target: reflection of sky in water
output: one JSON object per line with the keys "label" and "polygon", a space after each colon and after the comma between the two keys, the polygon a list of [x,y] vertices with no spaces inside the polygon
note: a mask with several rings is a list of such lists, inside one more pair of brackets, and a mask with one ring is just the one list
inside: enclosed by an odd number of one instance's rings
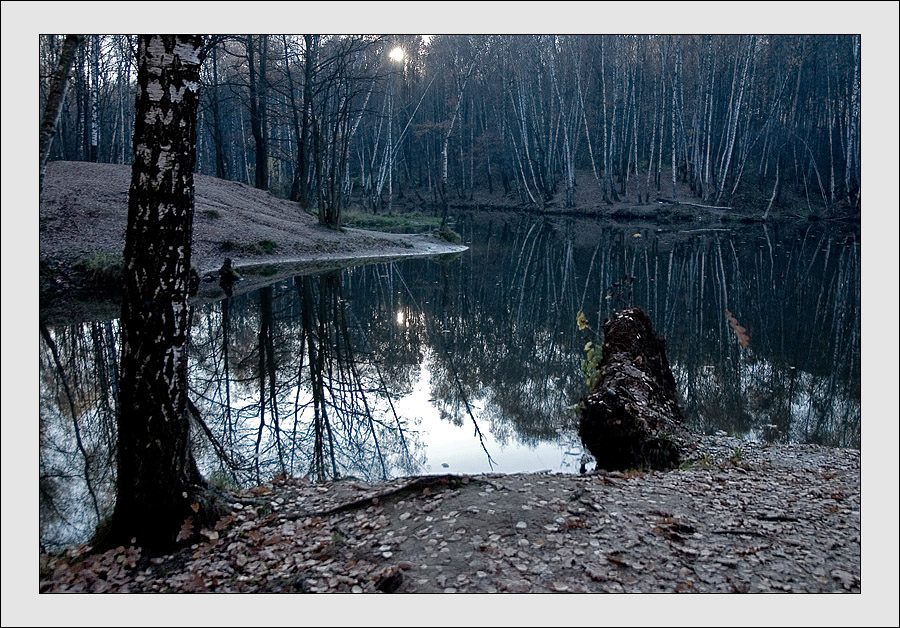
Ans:
{"label": "reflection of sky in water", "polygon": [[[449,473],[475,474],[482,473],[513,473],[542,471],[577,472],[581,454],[580,443],[576,449],[563,441],[547,441],[532,446],[505,439],[501,442],[494,436],[487,421],[478,421],[484,437],[484,450],[469,417],[464,414],[462,424],[458,425],[442,419],[439,411],[431,397],[431,371],[426,358],[412,392],[395,402],[398,412],[409,419],[415,430],[419,432],[424,449],[425,463],[424,472],[428,474]],[[485,402],[479,398],[469,402],[475,418],[483,416]],[[493,462],[492,469],[487,453]]]}

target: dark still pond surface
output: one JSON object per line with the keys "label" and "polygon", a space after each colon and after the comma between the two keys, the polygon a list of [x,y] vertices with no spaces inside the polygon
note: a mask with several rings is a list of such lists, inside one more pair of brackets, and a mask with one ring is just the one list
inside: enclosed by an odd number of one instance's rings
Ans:
{"label": "dark still pond surface", "polygon": [[[630,304],[645,308],[666,345],[687,418],[698,432],[723,431],[742,438],[851,447],[860,446],[860,247],[858,230],[838,231],[821,224],[729,229],[693,225],[661,231],[577,221],[501,215],[462,218],[456,226],[471,249],[453,260],[418,260],[358,267],[319,276],[294,277],[255,291],[193,307],[189,371],[190,397],[203,423],[193,418],[195,454],[202,471],[215,484],[227,487],[250,486],[281,473],[318,480],[351,476],[368,480],[411,474],[553,471],[577,472],[583,458],[573,408],[584,391],[584,348],[612,310]],[[99,519],[111,511],[114,495],[118,322],[107,320],[42,328],[40,350],[41,541],[48,548],[86,538]],[[578,330],[577,312],[584,311],[591,329]]]}

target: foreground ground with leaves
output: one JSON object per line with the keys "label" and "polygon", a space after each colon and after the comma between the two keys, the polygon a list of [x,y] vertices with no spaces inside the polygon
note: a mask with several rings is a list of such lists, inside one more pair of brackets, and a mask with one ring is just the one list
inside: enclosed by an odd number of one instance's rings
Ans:
{"label": "foreground ground with leaves", "polygon": [[41,592],[643,592],[860,592],[860,451],[807,446],[770,446],[720,437],[707,437],[693,461],[678,471],[645,473],[533,474],[404,478],[376,484],[350,479],[320,484],[285,477],[231,497],[233,511],[212,529],[201,530],[203,540],[166,557],[146,558],[138,547],[124,547],[94,555],[88,546],[74,547],[59,555],[41,555]]}

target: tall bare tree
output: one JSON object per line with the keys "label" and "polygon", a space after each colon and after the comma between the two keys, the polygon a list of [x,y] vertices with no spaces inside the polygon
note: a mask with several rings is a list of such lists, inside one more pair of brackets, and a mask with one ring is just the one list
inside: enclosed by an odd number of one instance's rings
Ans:
{"label": "tall bare tree", "polygon": [[39,134],[39,188],[42,189],[44,173],[49,156],[53,138],[54,138],[68,87],[68,80],[75,58],[77,50],[83,39],[83,36],[75,35],[68,35],[64,41],[57,68],[54,73],[43,114]]}
{"label": "tall bare tree", "polygon": [[[255,143],[256,158],[255,181],[255,188],[267,190],[268,186],[267,96],[267,35],[257,36],[258,44],[254,42],[254,36],[248,35],[246,40],[249,74],[250,98],[251,128]],[[255,60],[257,44],[259,49],[259,66],[257,69]]]}
{"label": "tall bare tree", "polygon": [[125,249],[124,293],[121,319],[122,345],[118,424],[117,501],[105,544],[128,543],[131,538],[151,552],[163,552],[173,546],[188,518],[210,518],[212,505],[205,498],[205,486],[190,450],[187,406],[187,375],[188,297],[194,200],[193,185],[202,42],[200,36],[156,36],[140,37],[134,149]]}

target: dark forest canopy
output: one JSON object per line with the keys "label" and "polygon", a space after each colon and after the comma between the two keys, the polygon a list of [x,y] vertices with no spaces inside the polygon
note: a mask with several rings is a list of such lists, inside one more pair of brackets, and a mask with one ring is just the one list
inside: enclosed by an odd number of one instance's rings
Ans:
{"label": "dark forest canopy", "polygon": [[[474,190],[503,190],[510,205],[573,207],[575,186],[596,186],[597,198],[610,203],[634,198],[634,191],[710,205],[748,207],[761,212],[792,197],[819,214],[860,208],[860,37],[855,35],[547,35],[327,36],[235,35],[207,37],[198,136],[197,171],[266,189],[318,212],[321,222],[338,225],[349,198],[376,212],[413,187],[423,200],[441,206],[470,199]],[[136,36],[87,36],[79,49],[50,159],[131,162]],[[62,48],[63,36],[40,37],[41,107]]]}

